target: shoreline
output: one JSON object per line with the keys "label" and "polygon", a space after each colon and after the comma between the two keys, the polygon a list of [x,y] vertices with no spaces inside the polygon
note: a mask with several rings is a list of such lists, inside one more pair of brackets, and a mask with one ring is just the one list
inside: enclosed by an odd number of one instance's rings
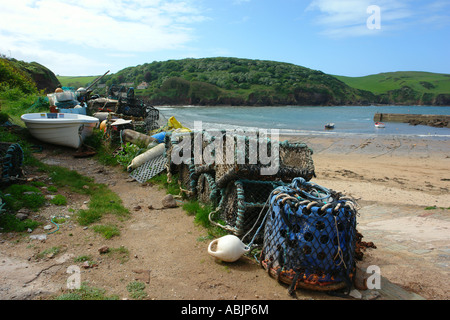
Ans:
{"label": "shoreline", "polygon": [[334,190],[346,193],[361,201],[385,203],[396,205],[414,205],[426,207],[434,206],[444,208],[450,208],[450,199],[448,195],[450,188],[450,175],[448,169],[450,165],[450,140],[417,139],[393,137],[375,137],[371,138],[359,137],[347,137],[302,136],[282,135],[280,141],[287,140],[291,142],[304,142],[314,151],[312,157],[315,165],[316,177],[312,180],[318,184]]}

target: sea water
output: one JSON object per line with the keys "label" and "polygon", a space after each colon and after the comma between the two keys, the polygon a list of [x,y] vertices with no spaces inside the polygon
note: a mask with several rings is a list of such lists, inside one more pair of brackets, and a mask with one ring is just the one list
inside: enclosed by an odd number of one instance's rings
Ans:
{"label": "sea water", "polygon": [[[163,116],[168,119],[173,116],[186,127],[194,129],[194,121],[202,121],[202,129],[220,129],[227,130],[242,129],[246,130],[269,129],[278,129],[280,134],[299,135],[361,135],[365,136],[382,135],[404,136],[446,140],[450,139],[450,128],[438,128],[421,125],[412,126],[406,123],[385,122],[386,128],[375,128],[374,123],[374,114],[379,113],[425,114],[450,115],[450,107],[420,106],[335,106],[331,107],[313,106],[244,107],[190,106],[165,106],[158,108]],[[325,128],[326,123],[334,123],[335,128],[331,130]]]}

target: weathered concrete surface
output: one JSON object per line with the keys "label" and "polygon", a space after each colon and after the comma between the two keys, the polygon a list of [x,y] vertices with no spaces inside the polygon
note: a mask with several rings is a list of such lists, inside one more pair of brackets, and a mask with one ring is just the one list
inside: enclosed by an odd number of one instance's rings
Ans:
{"label": "weathered concrete surface", "polygon": [[446,127],[450,128],[450,115],[439,115],[417,114],[402,114],[380,113],[376,113],[374,116],[374,122],[394,122],[409,123],[415,125],[421,124],[422,125],[427,125],[437,127]]}

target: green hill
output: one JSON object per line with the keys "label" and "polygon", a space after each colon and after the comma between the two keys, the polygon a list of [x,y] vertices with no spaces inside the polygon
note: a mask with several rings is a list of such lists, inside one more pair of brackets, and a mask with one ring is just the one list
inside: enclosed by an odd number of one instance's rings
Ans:
{"label": "green hill", "polygon": [[99,76],[57,76],[58,79],[61,84],[61,86],[66,87],[72,87],[76,89],[80,87],[86,87],[95,80]]}
{"label": "green hill", "polygon": [[46,93],[53,92],[60,84],[57,78],[53,72],[46,67],[36,62],[26,62],[14,59],[6,59],[2,58],[2,63],[4,66],[8,65],[16,70],[16,73],[20,72],[24,76],[32,81],[35,85],[38,90],[42,90]]}
{"label": "green hill", "polygon": [[107,76],[104,80],[108,86],[123,83],[132,83],[135,87],[144,82],[149,86],[145,89],[135,91],[154,105],[171,104],[218,105],[324,105],[368,104],[374,99],[374,95],[369,92],[352,88],[336,78],[322,72],[291,64],[271,61],[254,60],[234,58],[205,58],[197,59],[171,60],[163,62],[155,62],[124,69],[115,74]]}
{"label": "green hill", "polygon": [[[288,105],[348,105],[395,104],[450,105],[450,75],[424,72],[395,72],[359,77],[332,76],[319,71],[287,63],[268,61],[221,57],[215,58],[171,60],[151,63],[126,68],[116,73],[105,76],[100,82],[108,86],[123,84],[134,86],[136,94],[154,105],[172,104],[177,105]],[[86,77],[57,77],[63,86],[84,87],[91,83],[98,76]],[[142,83],[146,86],[142,89],[138,89]]]}
{"label": "green hill", "polygon": [[370,91],[378,96],[378,103],[420,104],[445,105],[450,105],[450,74],[443,74],[424,72],[404,72],[394,72],[358,77],[334,76],[338,79],[350,86],[357,89]]}

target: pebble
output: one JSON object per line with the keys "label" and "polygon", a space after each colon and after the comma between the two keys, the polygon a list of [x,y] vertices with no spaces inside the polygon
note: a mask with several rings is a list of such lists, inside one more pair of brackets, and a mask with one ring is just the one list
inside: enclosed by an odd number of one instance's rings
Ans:
{"label": "pebble", "polygon": [[41,234],[39,235],[32,235],[31,234],[30,239],[35,240],[45,241],[47,239],[47,235],[45,234]]}
{"label": "pebble", "polygon": [[107,253],[109,251],[109,247],[107,246],[102,246],[102,247],[98,249],[98,250],[100,254]]}
{"label": "pebble", "polygon": [[162,200],[162,204],[164,208],[174,208],[178,206],[175,200],[172,195],[168,194]]}
{"label": "pebble", "polygon": [[362,297],[362,295],[358,290],[354,289],[350,291],[349,296],[350,296],[356,299],[361,299]]}

